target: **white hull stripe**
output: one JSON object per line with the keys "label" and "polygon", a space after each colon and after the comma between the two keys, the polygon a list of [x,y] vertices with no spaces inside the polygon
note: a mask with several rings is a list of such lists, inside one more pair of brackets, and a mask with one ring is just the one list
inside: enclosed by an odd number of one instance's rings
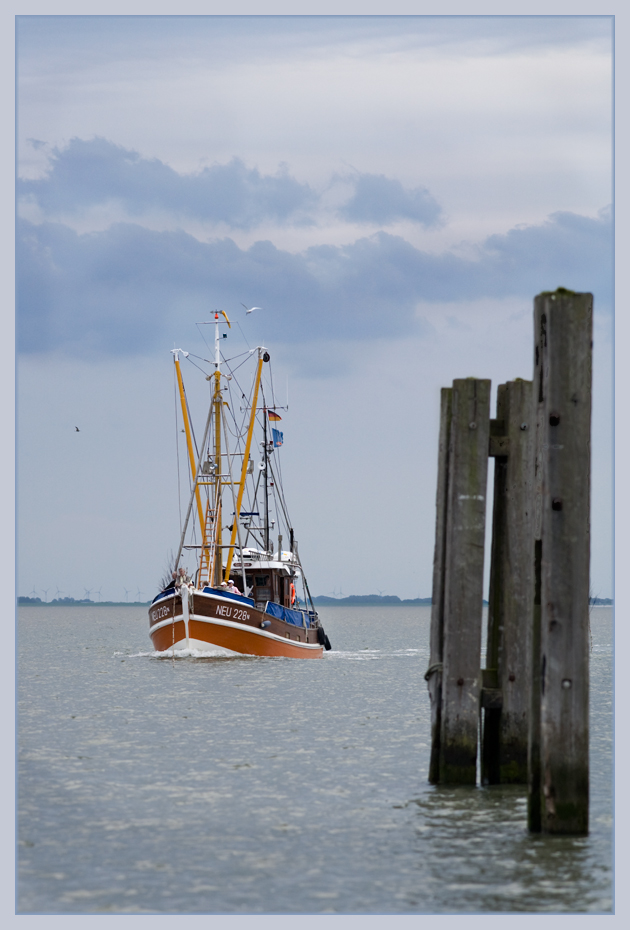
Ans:
{"label": "white hull stripe", "polygon": [[[194,598],[201,598],[209,600],[215,600],[232,605],[237,604],[248,608],[253,609],[251,604],[230,598],[227,598],[219,594],[212,594],[194,589],[191,596],[194,602]],[[177,595],[170,595],[155,602],[151,607],[161,605],[171,600],[175,601],[181,596]]]}
{"label": "white hull stripe", "polygon": [[[216,618],[209,618],[191,614],[190,620],[227,627],[285,643],[288,642],[295,646],[310,650],[317,650],[321,649],[321,644],[310,644],[280,636],[262,629],[248,626],[233,621]],[[173,624],[173,618],[168,618],[153,625],[150,629],[150,634],[159,629]],[[177,622],[184,619],[180,614],[175,620]],[[295,630],[302,630],[305,628],[296,627]]]}

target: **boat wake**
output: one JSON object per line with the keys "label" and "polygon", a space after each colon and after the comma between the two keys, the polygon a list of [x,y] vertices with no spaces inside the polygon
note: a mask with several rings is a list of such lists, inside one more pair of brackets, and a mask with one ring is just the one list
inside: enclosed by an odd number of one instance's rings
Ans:
{"label": "boat wake", "polygon": [[[121,652],[114,652],[113,657],[136,658],[145,658],[162,660],[167,659],[185,659],[189,658],[200,659],[235,659],[286,658],[284,657],[263,657],[233,652],[219,648],[213,649],[179,648],[171,649],[161,651],[142,651],[130,654]],[[355,661],[371,661],[395,658],[429,658],[427,649],[409,648],[390,652],[385,650],[367,648],[359,651],[329,650],[324,657],[329,660],[333,659]]]}
{"label": "boat wake", "polygon": [[426,649],[413,648],[391,651],[367,648],[357,652],[355,651],[332,650],[326,653],[326,658],[333,659],[343,659],[353,661],[371,661],[383,659],[400,658],[423,658],[428,657],[429,653]]}
{"label": "boat wake", "polygon": [[185,659],[191,658],[196,659],[251,659],[270,658],[233,652],[223,649],[218,648],[214,649],[207,649],[183,648],[181,649],[170,649],[162,651],[144,651],[130,654],[119,652],[113,653],[114,657],[124,657],[125,659],[138,658],[145,658],[162,660]]}

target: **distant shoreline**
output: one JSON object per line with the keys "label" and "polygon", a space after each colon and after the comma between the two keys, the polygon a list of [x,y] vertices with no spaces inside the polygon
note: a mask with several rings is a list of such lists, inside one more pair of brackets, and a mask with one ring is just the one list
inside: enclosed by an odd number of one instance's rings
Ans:
{"label": "distant shoreline", "polygon": [[313,603],[317,606],[406,606],[430,606],[432,602],[432,597],[424,598],[402,599],[394,595],[382,595],[370,594],[368,595],[350,595],[345,597],[317,596],[313,598]]}
{"label": "distant shoreline", "polygon": [[[402,599],[394,595],[371,595],[352,595],[344,597],[334,597],[321,595],[313,598],[313,603],[317,606],[430,606],[433,598]],[[67,598],[44,601],[37,597],[18,596],[17,600],[18,606],[150,606],[151,601],[141,602],[132,602],[94,601],[87,599],[79,599]],[[611,598],[591,598],[589,602],[591,606],[613,606],[614,602]],[[483,604],[487,607],[488,602],[484,599]]]}
{"label": "distant shoreline", "polygon": [[[321,606],[369,606],[373,605],[382,606],[431,606],[432,598],[401,599],[397,596],[379,595],[351,595],[346,597],[317,596],[313,598],[313,604]],[[589,600],[590,606],[613,606],[613,600],[609,598],[602,598],[596,597]],[[483,605],[487,607],[488,601],[483,599]]]}
{"label": "distant shoreline", "polygon": [[[351,595],[344,597],[319,596],[313,597],[313,603],[317,606],[379,606],[383,607],[406,606],[431,606],[432,602],[432,597],[409,599],[402,599],[397,596],[391,595]],[[488,601],[484,600],[482,605],[487,606]]]}
{"label": "distant shoreline", "polygon": [[93,601],[88,599],[75,599],[71,598],[55,599],[48,601],[43,601],[39,598],[35,598],[22,596],[18,596],[17,601],[18,606],[104,606],[150,606],[151,601],[141,602],[136,601],[134,602]]}

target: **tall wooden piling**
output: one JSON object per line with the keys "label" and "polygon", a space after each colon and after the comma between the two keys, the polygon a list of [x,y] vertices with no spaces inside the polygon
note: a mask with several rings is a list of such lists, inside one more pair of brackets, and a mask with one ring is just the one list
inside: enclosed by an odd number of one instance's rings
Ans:
{"label": "tall wooden piling", "polygon": [[480,655],[487,472],[489,436],[490,380],[467,378],[453,381],[448,478],[444,572],[444,603],[443,656],[439,780],[443,784],[475,784],[480,686]]}
{"label": "tall wooden piling", "polygon": [[588,709],[590,509],[590,451],[592,355],[592,295],[560,290],[538,296],[541,320],[546,317],[548,376],[543,402],[542,467],[541,629],[540,634],[541,666],[540,758],[541,762],[541,824],[543,832],[577,834],[588,833],[589,770],[588,765]]}
{"label": "tall wooden piling", "polygon": [[446,546],[446,525],[450,437],[452,408],[452,388],[442,388],[441,394],[436,506],[436,526],[433,571],[433,584],[431,618],[429,667],[425,677],[427,681],[431,704],[431,752],[429,774],[429,780],[433,785],[439,782],[440,735],[441,731],[442,676],[444,621],[444,577]]}
{"label": "tall wooden piling", "polygon": [[[484,673],[484,720],[482,750],[482,783],[527,783],[527,758],[529,699],[529,635],[533,595],[532,526],[532,471],[533,465],[532,382],[519,379],[498,387],[497,418],[490,423],[490,455],[495,457],[493,522],[486,661]],[[494,698],[495,691],[501,695],[499,699]]]}
{"label": "tall wooden piling", "polygon": [[[582,834],[588,832],[588,711],[591,385],[592,377],[592,296],[560,289],[537,296],[534,310],[535,349],[533,383],[519,379],[499,387],[496,420],[489,421],[489,380],[462,379],[442,391],[430,663],[427,673],[432,709],[432,743],[429,779],[433,784],[476,784],[478,708],[483,708],[482,780],[485,784],[528,781],[528,829],[561,834]],[[488,635],[487,668],[479,671],[487,469],[488,454],[496,458]]]}
{"label": "tall wooden piling", "polygon": [[543,458],[545,407],[544,400],[547,393],[548,370],[547,314],[543,308],[543,302],[538,297],[534,302],[534,354],[532,408],[531,418],[534,423],[534,459],[532,479],[533,510],[532,531],[533,589],[534,589],[530,635],[530,696],[528,734],[528,825],[531,832],[541,832],[541,774],[540,761],[541,667],[542,661],[540,644],[541,624],[542,511],[543,503]]}

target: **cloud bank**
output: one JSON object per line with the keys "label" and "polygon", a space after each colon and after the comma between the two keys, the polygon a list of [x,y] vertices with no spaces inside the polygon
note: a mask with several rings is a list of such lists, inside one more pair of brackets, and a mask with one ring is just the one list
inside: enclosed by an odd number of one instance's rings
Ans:
{"label": "cloud bank", "polygon": [[339,215],[350,222],[365,223],[375,223],[379,225],[388,225],[400,219],[412,220],[427,227],[437,224],[442,209],[427,189],[421,188],[406,190],[399,180],[390,179],[383,175],[359,174],[354,180],[354,193],[348,202],[339,209]]}
{"label": "cloud bank", "polygon": [[435,255],[417,249],[402,238],[382,232],[343,246],[321,245],[295,255],[262,240],[243,250],[227,237],[204,243],[182,231],[155,232],[132,223],[119,223],[102,232],[79,234],[62,224],[20,222],[18,232],[18,348],[23,352],[62,350],[106,354],[144,353],[181,337],[181,328],[217,307],[235,312],[243,301],[269,308],[267,334],[277,340],[297,343],[316,338],[371,339],[415,333],[420,325],[417,306],[423,302],[452,302],[518,296],[530,301],[536,293],[560,286],[594,292],[597,308],[609,307],[612,296],[612,230],[610,212],[602,211],[596,219],[566,212],[553,214],[543,224],[514,228],[504,235],[492,235],[477,247],[474,257],[463,257],[452,250]]}
{"label": "cloud bank", "polygon": [[157,209],[179,216],[188,216],[196,219],[228,223],[235,228],[248,229],[266,220],[282,223],[314,205],[317,198],[308,185],[299,183],[282,167],[275,176],[261,175],[257,169],[248,169],[240,159],[234,158],[228,164],[208,166],[195,175],[181,175],[158,159],[147,159],[134,152],[100,138],[87,141],[75,138],[63,149],[54,148],[50,156],[50,169],[45,177],[37,180],[21,180],[18,185],[18,194],[33,200],[46,215],[71,214],[95,205],[118,201],[129,214],[138,216]]}
{"label": "cloud bank", "polygon": [[[100,137],[86,141],[74,137],[65,148],[52,148],[48,170],[43,178],[18,180],[19,198],[35,203],[46,217],[70,216],[95,206],[116,202],[132,217],[139,217],[156,210],[211,223],[223,223],[235,229],[248,230],[269,221],[280,225],[314,223],[322,205],[322,194],[291,177],[286,166],[281,166],[275,175],[265,175],[234,157],[228,164],[206,167],[194,174],[181,174],[158,159],[149,159]],[[399,181],[385,176],[356,172],[343,178],[332,178],[331,185],[340,180],[350,191],[350,198],[336,210],[341,219],[360,224],[388,225],[402,219],[429,227],[437,223],[442,208],[425,188],[407,189]],[[42,148],[41,140],[30,140],[36,148]]]}
{"label": "cloud bank", "polygon": [[[18,228],[18,347],[21,352],[67,351],[106,354],[143,353],[172,342],[191,321],[202,319],[215,307],[239,313],[241,302],[267,307],[265,333],[274,340],[297,343],[315,339],[355,340],[403,336],[423,331],[422,303],[452,303],[518,297],[530,300],[537,292],[561,286],[594,292],[598,308],[610,306],[612,294],[612,233],[610,213],[603,211],[595,218],[557,211],[538,225],[518,226],[501,235],[491,235],[465,253],[450,248],[435,255],[382,228],[401,219],[430,228],[442,224],[441,207],[425,187],[405,188],[399,180],[360,172],[332,176],[327,190],[320,192],[292,177],[285,166],[269,176],[237,159],[183,175],[158,159],[150,159],[101,138],[85,141],[75,137],[66,147],[51,150],[47,173],[39,179],[22,179],[18,196],[35,204],[46,221],[36,224],[22,218]],[[320,244],[292,253],[264,240],[242,249],[228,236],[204,241],[176,227],[185,217],[225,226],[236,233],[265,223],[288,228],[330,220],[332,210],[341,221],[381,228],[344,245]],[[125,221],[114,223],[105,230],[79,233],[69,225],[75,215],[114,201]],[[175,228],[160,232],[142,225],[147,216],[160,210]],[[316,226],[325,239],[326,227]]]}

